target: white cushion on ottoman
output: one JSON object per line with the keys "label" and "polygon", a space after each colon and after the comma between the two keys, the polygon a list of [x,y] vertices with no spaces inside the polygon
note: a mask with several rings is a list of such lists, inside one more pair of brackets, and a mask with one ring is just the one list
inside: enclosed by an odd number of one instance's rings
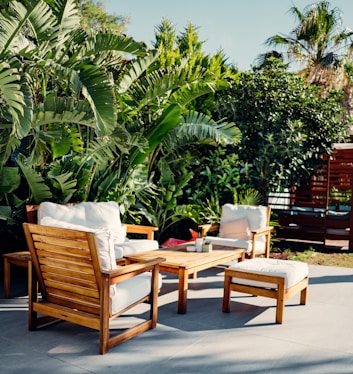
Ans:
{"label": "white cushion on ottoman", "polygon": [[[308,267],[307,263],[297,261],[266,258],[254,258],[231,265],[228,269],[232,269],[249,273],[260,274],[284,277],[285,279],[285,287],[286,289],[296,284],[308,276]],[[276,284],[239,278],[232,277],[232,283],[242,284],[266,288],[277,288]]]}

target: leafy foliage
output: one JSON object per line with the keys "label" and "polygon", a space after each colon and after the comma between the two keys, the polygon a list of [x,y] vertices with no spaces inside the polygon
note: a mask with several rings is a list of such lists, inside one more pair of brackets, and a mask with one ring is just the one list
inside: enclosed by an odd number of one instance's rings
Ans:
{"label": "leafy foliage", "polygon": [[242,73],[233,85],[231,90],[219,94],[215,115],[235,122],[241,131],[242,138],[238,151],[239,162],[241,166],[241,182],[260,191],[264,198],[270,190],[279,186],[287,187],[298,182],[304,177],[315,172],[322,154],[326,152],[330,152],[332,143],[343,141],[347,135],[347,129],[340,120],[340,114],[342,109],[337,96],[333,95],[325,98],[319,98],[316,87],[305,85],[303,80],[296,74],[288,72],[285,66],[275,59],[266,68],[247,73]]}

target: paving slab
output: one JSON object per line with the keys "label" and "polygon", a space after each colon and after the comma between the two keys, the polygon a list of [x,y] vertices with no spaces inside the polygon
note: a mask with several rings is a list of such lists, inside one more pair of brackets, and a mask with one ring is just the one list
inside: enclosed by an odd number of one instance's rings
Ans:
{"label": "paving slab", "polygon": [[[307,305],[299,305],[299,294],[287,301],[284,313],[284,323],[280,325],[275,324],[275,300],[232,292],[231,313],[222,313],[223,281],[223,269],[213,268],[199,273],[197,279],[189,279],[188,310],[184,315],[177,314],[177,277],[171,274],[163,275],[163,285],[159,299],[159,322],[157,328],[144,333],[112,349],[105,355],[98,354],[98,332],[65,322],[59,323],[31,332],[27,330],[27,314],[26,277],[13,280],[13,298],[3,299],[3,283],[0,283],[0,369],[1,374],[16,373],[108,373],[161,374],[186,373],[265,373],[346,374],[353,373],[353,320],[352,316],[353,300],[353,269],[312,265],[308,267],[310,276]],[[119,327],[123,323],[132,323],[149,311],[146,305],[139,305],[130,313],[117,320],[113,327]]]}

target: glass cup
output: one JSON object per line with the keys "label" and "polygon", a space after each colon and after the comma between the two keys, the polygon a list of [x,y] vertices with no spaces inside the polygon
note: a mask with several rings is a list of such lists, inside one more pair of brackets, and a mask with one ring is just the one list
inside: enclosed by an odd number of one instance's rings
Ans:
{"label": "glass cup", "polygon": [[203,238],[197,238],[195,241],[196,252],[202,252]]}

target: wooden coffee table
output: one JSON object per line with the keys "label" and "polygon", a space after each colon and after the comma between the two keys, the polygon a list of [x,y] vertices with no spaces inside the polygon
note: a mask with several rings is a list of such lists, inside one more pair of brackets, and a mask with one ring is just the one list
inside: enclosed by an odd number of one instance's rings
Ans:
{"label": "wooden coffee table", "polygon": [[126,257],[126,264],[149,260],[158,256],[166,259],[159,265],[160,271],[169,273],[178,274],[179,283],[178,286],[178,313],[182,314],[186,313],[187,307],[187,299],[188,281],[189,275],[193,275],[195,277],[198,271],[205,270],[217,265],[237,259],[240,261],[244,260],[244,255],[245,253],[243,249],[230,249],[227,247],[214,245],[212,252],[186,252],[186,245],[177,246],[130,255]]}

